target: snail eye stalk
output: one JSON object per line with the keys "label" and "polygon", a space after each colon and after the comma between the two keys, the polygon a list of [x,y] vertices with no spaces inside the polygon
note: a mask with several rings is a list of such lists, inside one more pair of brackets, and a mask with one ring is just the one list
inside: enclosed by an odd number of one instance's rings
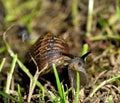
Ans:
{"label": "snail eye stalk", "polygon": [[66,56],[72,58],[69,60],[65,60],[63,61],[69,63],[73,62],[73,59],[78,58],[83,61],[84,61],[84,59],[92,52],[90,51],[88,52],[82,56],[81,57],[72,55],[72,54],[65,53],[61,52],[61,55]]}
{"label": "snail eye stalk", "polygon": [[76,57],[78,57],[71,54],[61,52],[61,55],[71,57],[69,58],[74,59]]}
{"label": "snail eye stalk", "polygon": [[[61,52],[61,55],[70,57],[72,59],[76,58],[78,56],[76,56],[72,54],[65,53]],[[79,58],[81,58],[83,61],[85,58],[86,57],[92,52],[90,51],[88,52]]]}

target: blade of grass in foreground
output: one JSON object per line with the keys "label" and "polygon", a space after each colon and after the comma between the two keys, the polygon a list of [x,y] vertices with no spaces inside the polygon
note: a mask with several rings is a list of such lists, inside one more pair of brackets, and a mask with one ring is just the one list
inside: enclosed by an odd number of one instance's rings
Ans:
{"label": "blade of grass in foreground", "polygon": [[76,75],[77,73],[77,84],[76,97],[76,103],[79,103],[79,98],[80,86],[80,74],[77,70]]}
{"label": "blade of grass in foreground", "polygon": [[63,88],[60,82],[58,74],[56,68],[55,64],[54,63],[52,64],[54,73],[55,74],[56,82],[58,90],[61,100],[62,103],[66,103],[65,96],[64,86]]}
{"label": "blade of grass in foreground", "polygon": [[20,89],[20,85],[18,83],[18,91],[19,103],[23,103],[22,99],[22,95]]}
{"label": "blade of grass in foreground", "polygon": [[0,95],[2,95],[4,97],[14,101],[14,102],[19,103],[19,101],[15,98],[8,94],[2,91],[0,91]]}
{"label": "blade of grass in foreground", "polygon": [[13,58],[11,66],[7,76],[7,80],[5,90],[5,92],[9,94],[9,91],[11,83],[12,77],[16,63],[17,59],[17,55],[14,55]]}
{"label": "blade of grass in foreground", "polygon": [[[79,103],[79,98],[80,86],[80,81],[81,83],[80,78],[80,73],[79,72],[75,73],[77,74],[77,84],[76,97],[76,103]],[[88,46],[89,45],[85,44],[84,43],[82,51],[82,55],[86,54],[88,50]]]}

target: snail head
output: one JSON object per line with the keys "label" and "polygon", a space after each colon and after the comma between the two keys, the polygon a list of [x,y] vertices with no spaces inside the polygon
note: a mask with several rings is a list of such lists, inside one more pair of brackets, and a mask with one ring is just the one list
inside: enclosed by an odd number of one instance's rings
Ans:
{"label": "snail head", "polygon": [[76,82],[76,78],[75,80],[76,76],[76,72],[77,70],[80,74],[81,81],[81,85],[85,85],[87,82],[87,75],[84,62],[85,58],[92,52],[90,51],[88,52],[82,56],[81,57],[77,56],[75,56],[71,54],[62,53],[62,55],[67,56],[72,59],[68,60],[65,60],[63,61],[68,63],[68,73],[69,77],[70,77],[74,78],[74,82]]}

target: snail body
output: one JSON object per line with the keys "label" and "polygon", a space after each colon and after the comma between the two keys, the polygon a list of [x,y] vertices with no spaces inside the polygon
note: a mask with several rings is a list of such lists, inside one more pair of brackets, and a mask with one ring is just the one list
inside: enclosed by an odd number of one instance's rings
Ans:
{"label": "snail body", "polygon": [[[52,63],[55,63],[57,68],[58,67],[59,67],[64,65],[64,61],[65,59],[69,59],[69,57],[61,55],[61,52],[66,53],[70,52],[69,51],[67,43],[65,42],[63,38],[57,35],[56,35],[49,33],[48,34],[42,35],[37,41],[29,50],[27,54],[27,62],[29,62],[29,64],[33,63],[33,59],[34,59],[39,69],[39,71],[42,71],[40,75],[42,75],[46,74],[51,71],[52,71]],[[46,68],[44,71],[43,68],[46,67]]]}
{"label": "snail body", "polygon": [[70,64],[69,63],[68,70],[69,78],[71,82],[71,86],[74,86],[72,87],[77,88],[76,85],[77,81],[76,76],[77,78],[76,74],[77,72],[80,73],[80,79],[81,85],[85,86],[84,85],[87,83],[87,75],[84,63],[82,59],[78,57],[77,57],[73,59],[72,60]]}

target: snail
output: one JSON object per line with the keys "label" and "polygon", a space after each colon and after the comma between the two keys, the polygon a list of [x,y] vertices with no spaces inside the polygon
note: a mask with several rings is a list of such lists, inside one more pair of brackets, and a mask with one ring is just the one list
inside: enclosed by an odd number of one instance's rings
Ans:
{"label": "snail", "polygon": [[[33,65],[33,59],[34,59],[39,69],[40,72],[41,70],[40,76],[44,75],[50,72],[52,72],[52,63],[55,63],[58,70],[59,71],[63,70],[61,68],[68,64],[68,74],[70,82],[72,82],[72,79],[74,79],[74,83],[71,84],[77,85],[75,84],[76,80],[75,76],[76,71],[80,72],[81,80],[81,85],[85,85],[87,81],[87,76],[86,71],[84,66],[84,62],[83,60],[90,52],[87,53],[81,57],[78,57],[71,54],[69,54],[69,49],[68,45],[65,41],[61,36],[55,35],[51,33],[47,33],[49,34],[42,35],[37,41],[29,50],[27,54],[27,63],[28,61],[29,65]],[[33,71],[33,68],[30,68],[30,71]],[[42,68],[47,67],[44,69]],[[76,88],[75,85],[74,87]],[[34,71],[35,73],[35,70]]]}

